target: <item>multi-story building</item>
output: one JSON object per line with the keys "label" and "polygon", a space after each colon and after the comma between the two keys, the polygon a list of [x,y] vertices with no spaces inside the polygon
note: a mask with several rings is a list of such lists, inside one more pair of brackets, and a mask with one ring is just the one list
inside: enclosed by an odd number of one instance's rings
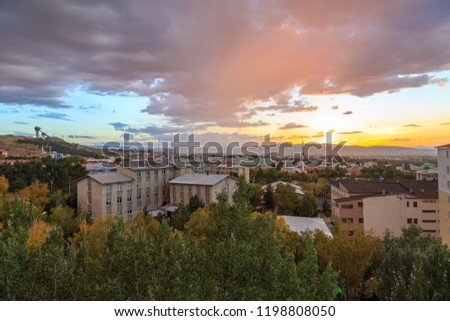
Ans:
{"label": "multi-story building", "polygon": [[438,166],[439,198],[439,224],[440,234],[443,244],[446,244],[450,246],[450,144],[437,147],[438,157]]}
{"label": "multi-story building", "polygon": [[399,181],[391,183],[347,180],[343,180],[332,183],[332,218],[349,226],[351,232],[357,228],[368,231],[372,230],[375,235],[382,236],[387,228],[395,235],[400,235],[402,228],[412,224],[418,225],[424,232],[439,237],[438,216],[438,204],[437,181]]}
{"label": "multi-story building", "polygon": [[238,180],[234,177],[227,175],[187,174],[174,179],[169,182],[170,188],[170,204],[173,206],[177,206],[181,204],[188,204],[189,200],[192,196],[196,195],[205,202],[205,204],[213,203],[217,201],[217,194],[224,192],[227,196],[228,202],[232,204],[232,197],[237,187]]}
{"label": "multi-story building", "polygon": [[190,168],[179,168],[173,165],[155,166],[139,166],[136,164],[130,164],[131,166],[125,167],[119,166],[116,173],[111,173],[89,174],[85,177],[77,181],[77,198],[78,208],[89,213],[93,219],[100,217],[105,217],[111,215],[118,215],[129,221],[137,214],[145,210],[150,211],[159,209],[163,205],[169,202],[169,195],[168,182],[175,177],[182,175],[191,170]]}

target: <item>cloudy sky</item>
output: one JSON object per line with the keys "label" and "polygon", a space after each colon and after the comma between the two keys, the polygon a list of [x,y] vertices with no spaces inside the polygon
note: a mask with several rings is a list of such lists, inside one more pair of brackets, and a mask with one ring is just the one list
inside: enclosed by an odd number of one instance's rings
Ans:
{"label": "cloudy sky", "polygon": [[23,0],[1,0],[0,5],[0,134],[32,134],[34,126],[41,126],[45,132],[90,145],[121,138],[124,132],[132,133],[137,141],[165,140],[174,133],[195,133],[203,140],[261,140],[263,135],[270,133],[277,141],[324,141],[324,131],[334,131],[334,138],[345,140],[354,145],[433,146],[450,142],[450,0],[380,0],[374,1],[346,0],[238,1],[62,0],[27,1]]}

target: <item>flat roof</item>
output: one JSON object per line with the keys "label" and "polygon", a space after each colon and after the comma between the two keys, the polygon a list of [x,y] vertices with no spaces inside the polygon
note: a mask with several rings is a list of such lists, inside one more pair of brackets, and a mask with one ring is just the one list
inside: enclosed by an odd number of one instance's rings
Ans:
{"label": "flat roof", "polygon": [[235,179],[235,178],[228,175],[214,174],[207,175],[205,174],[187,174],[180,176],[171,180],[169,184],[175,184],[198,185],[204,185],[211,186],[215,185],[228,177]]}
{"label": "flat roof", "polygon": [[108,173],[90,174],[86,177],[89,177],[93,179],[101,184],[111,184],[115,183],[132,182],[133,178],[123,174],[114,172],[115,173]]}
{"label": "flat roof", "polygon": [[278,216],[278,218],[283,218],[292,231],[299,233],[309,231],[314,232],[315,230],[319,230],[329,237],[333,238],[332,234],[328,227],[322,218],[301,217],[295,216]]}

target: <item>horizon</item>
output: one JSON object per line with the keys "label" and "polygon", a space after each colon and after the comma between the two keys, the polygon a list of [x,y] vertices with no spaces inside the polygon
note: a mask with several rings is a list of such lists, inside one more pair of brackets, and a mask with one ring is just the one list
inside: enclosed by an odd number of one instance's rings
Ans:
{"label": "horizon", "polygon": [[183,134],[196,133],[200,141],[217,141],[225,144],[231,141],[260,141],[268,132],[277,143],[325,142],[325,133],[332,130],[334,142],[347,141],[347,146],[376,147],[402,147],[430,149],[450,142],[450,92],[448,81],[450,75],[449,2],[441,0],[427,1],[419,0],[379,1],[369,4],[356,1],[344,1],[330,5],[326,11],[322,3],[306,1],[277,1],[262,3],[252,0],[223,2],[108,1],[71,2],[51,1],[45,4],[11,1],[0,3],[0,17],[2,45],[0,52],[0,135],[33,135],[33,126],[40,126],[45,132],[85,146],[97,146],[109,141],[120,140],[124,133],[131,133],[138,142],[167,141],[176,131]]}

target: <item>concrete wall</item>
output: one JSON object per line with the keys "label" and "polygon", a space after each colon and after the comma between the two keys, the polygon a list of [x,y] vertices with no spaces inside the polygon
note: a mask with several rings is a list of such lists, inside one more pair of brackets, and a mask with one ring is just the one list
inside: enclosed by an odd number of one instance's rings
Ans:
{"label": "concrete wall", "polygon": [[348,225],[352,231],[357,228],[364,230],[363,200],[361,199],[359,200],[355,200],[344,202],[334,203],[334,216],[331,218],[336,219],[341,221],[343,225]]}
{"label": "concrete wall", "polygon": [[[426,233],[439,238],[438,208],[438,204],[437,200],[420,199],[410,198],[403,195],[389,195],[385,196],[365,198],[363,202],[364,210],[364,227],[366,231],[373,230],[374,234],[381,237],[387,228],[396,236],[400,236],[402,232],[402,228],[412,224],[419,225]],[[409,224],[408,219],[411,220]]]}

